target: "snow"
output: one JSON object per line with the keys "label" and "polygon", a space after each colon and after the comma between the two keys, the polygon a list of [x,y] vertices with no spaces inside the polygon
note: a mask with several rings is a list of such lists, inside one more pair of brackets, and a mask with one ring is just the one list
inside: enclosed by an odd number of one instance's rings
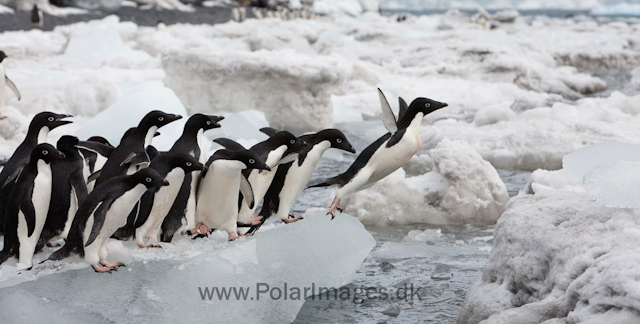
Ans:
{"label": "snow", "polygon": [[590,14],[597,16],[613,16],[617,15],[632,16],[640,16],[640,4],[634,3],[617,3],[619,4],[604,6],[599,6],[591,10]]}
{"label": "snow", "polygon": [[598,166],[610,164],[621,160],[636,161],[640,161],[640,145],[624,143],[615,143],[602,143],[585,147],[572,153],[566,155],[563,159],[563,166],[564,174],[572,183],[578,183],[582,181],[583,177]]}
{"label": "snow", "polygon": [[607,322],[626,317],[627,323],[639,321],[638,312],[640,308],[640,290],[636,288],[637,274],[634,270],[639,262],[638,251],[639,213],[633,210],[604,207],[594,202],[589,194],[564,191],[552,191],[544,194],[520,195],[512,199],[507,210],[500,219],[496,227],[492,253],[484,269],[482,278],[470,291],[457,321],[467,323],[494,323],[530,321],[538,323],[553,319],[559,319],[563,322],[597,322],[605,317]]}
{"label": "snow", "polygon": [[502,121],[507,121],[515,118],[516,114],[512,111],[510,107],[504,106],[492,106],[481,109],[477,112],[474,118],[474,122],[476,126],[480,126],[492,124]]}
{"label": "snow", "polygon": [[490,224],[495,222],[504,210],[508,197],[506,188],[495,169],[476,152],[468,143],[461,141],[453,141],[445,139],[429,152],[433,165],[433,171],[419,176],[406,178],[404,170],[400,169],[368,189],[354,194],[344,199],[342,203],[345,207],[347,212],[358,216],[364,224],[382,226],[417,223],[440,224]]}
{"label": "snow", "polygon": [[596,167],[584,176],[583,182],[586,189],[590,193],[595,197],[597,202],[609,207],[626,208],[640,209],[640,200],[636,198],[640,197],[640,161],[633,162],[629,161],[619,161],[614,163]]}
{"label": "snow", "polygon": [[[128,266],[111,275],[96,274],[79,259],[71,259],[53,264],[49,262],[35,266],[32,271],[15,274],[11,265],[3,264],[0,285],[5,287],[2,296],[15,296],[15,298],[0,298],[0,306],[4,311],[3,318],[21,318],[25,316],[53,317],[54,323],[81,322],[88,317],[93,322],[111,321],[116,322],[147,321],[158,322],[201,322],[203,317],[208,318],[213,314],[218,318],[232,318],[241,314],[246,322],[292,322],[304,302],[305,292],[298,300],[270,299],[268,293],[261,294],[260,302],[251,300],[237,301],[202,300],[198,287],[249,287],[253,298],[257,284],[267,284],[272,288],[282,289],[285,282],[288,287],[338,287],[351,282],[358,267],[376,242],[355,217],[343,214],[332,221],[320,212],[293,224],[285,224],[264,228],[254,237],[228,243],[223,235],[213,235],[209,238],[197,240],[180,239],[170,244],[163,244],[164,249],[140,249],[130,242],[113,241],[108,245],[109,253],[125,261]],[[130,296],[127,298],[113,298],[113,296]]]}
{"label": "snow", "polygon": [[325,15],[348,14],[346,15],[357,16],[368,11],[372,11],[377,12],[379,9],[379,0],[315,0],[313,3],[313,11],[319,14]]}

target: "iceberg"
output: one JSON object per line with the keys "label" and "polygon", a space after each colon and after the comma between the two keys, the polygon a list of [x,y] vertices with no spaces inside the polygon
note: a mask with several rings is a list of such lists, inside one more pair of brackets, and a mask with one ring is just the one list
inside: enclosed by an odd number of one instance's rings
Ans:
{"label": "iceberg", "polygon": [[633,144],[609,142],[610,143],[602,143],[588,146],[569,154],[565,155],[562,160],[564,175],[568,179],[574,183],[578,183],[582,182],[584,176],[590,171],[599,166],[604,165],[623,160],[634,161],[640,161],[640,145]]}
{"label": "iceberg", "polygon": [[[35,266],[32,271],[9,275],[12,266],[3,265],[0,280],[1,293],[0,304],[5,319],[49,318],[55,323],[121,323],[142,322],[165,323],[208,323],[215,319],[241,318],[243,322],[254,323],[262,322],[277,323],[292,322],[311,291],[294,296],[295,288],[314,287],[340,287],[351,282],[357,269],[376,242],[356,218],[343,213],[332,221],[320,211],[297,223],[275,225],[253,237],[227,243],[225,236],[215,232],[209,238],[197,240],[180,239],[157,250],[141,250],[131,242],[112,241],[108,247],[110,252],[129,259],[127,266],[110,275],[96,274],[79,259],[53,264],[49,262]],[[213,287],[224,288],[248,288],[247,298],[234,298],[219,300],[213,291]]]}

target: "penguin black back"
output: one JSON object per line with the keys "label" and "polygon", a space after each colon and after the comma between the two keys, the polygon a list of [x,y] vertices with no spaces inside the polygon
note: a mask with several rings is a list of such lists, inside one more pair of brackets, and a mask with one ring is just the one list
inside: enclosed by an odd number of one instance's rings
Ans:
{"label": "penguin black back", "polygon": [[76,210],[70,210],[73,199],[75,208],[81,204],[88,195],[87,187],[84,178],[83,170],[84,166],[83,159],[76,146],[79,142],[77,137],[65,135],[61,137],[57,143],[57,147],[59,151],[65,154],[66,158],[55,160],[51,162],[52,181],[52,191],[48,214],[41,236],[36,247],[36,251],[40,251],[51,239],[61,234],[65,228],[68,217],[74,217]]}

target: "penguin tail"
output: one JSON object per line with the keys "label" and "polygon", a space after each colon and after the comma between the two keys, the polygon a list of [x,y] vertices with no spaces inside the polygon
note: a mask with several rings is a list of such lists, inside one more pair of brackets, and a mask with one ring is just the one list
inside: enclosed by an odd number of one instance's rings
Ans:
{"label": "penguin tail", "polygon": [[11,253],[7,251],[3,250],[1,251],[0,252],[0,264],[4,263],[4,262],[12,256],[12,253]]}
{"label": "penguin tail", "polygon": [[62,248],[52,253],[47,260],[58,261],[66,258],[70,255],[72,251],[70,245],[71,244],[65,244]]}

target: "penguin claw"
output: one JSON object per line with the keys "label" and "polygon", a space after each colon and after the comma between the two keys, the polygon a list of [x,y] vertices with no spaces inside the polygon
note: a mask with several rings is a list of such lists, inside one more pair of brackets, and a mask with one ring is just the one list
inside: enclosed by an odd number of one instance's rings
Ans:
{"label": "penguin claw", "polygon": [[331,215],[331,219],[332,221],[335,217],[335,212],[331,212],[331,211],[326,214],[327,215]]}

